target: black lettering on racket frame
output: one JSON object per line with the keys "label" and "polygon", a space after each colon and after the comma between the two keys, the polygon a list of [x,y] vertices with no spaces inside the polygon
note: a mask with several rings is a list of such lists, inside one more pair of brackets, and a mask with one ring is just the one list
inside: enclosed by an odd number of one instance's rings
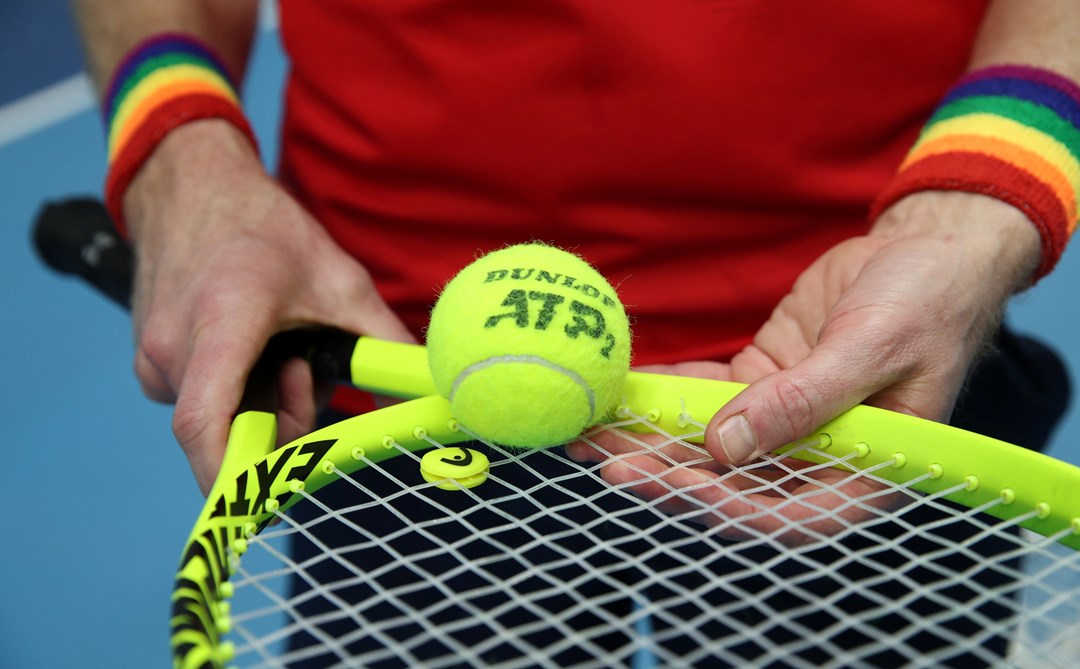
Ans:
{"label": "black lettering on racket frame", "polygon": [[[610,666],[791,667],[993,666],[1070,667],[1080,655],[1080,468],[964,430],[859,406],[797,443],[742,468],[717,467],[699,447],[704,422],[740,387],[715,382],[632,373],[617,421],[584,437],[583,448],[609,457],[608,466],[571,460],[560,449],[514,452],[483,444],[492,462],[487,482],[466,490],[444,490],[422,479],[412,454],[441,444],[452,448],[463,439],[441,398],[420,398],[329,426],[267,455],[259,454],[229,470],[216,484],[184,550],[173,596],[173,647],[178,667],[269,666]],[[283,566],[288,595],[264,603],[287,620],[283,630],[262,635],[250,611],[230,609],[233,584],[262,583],[261,577],[234,579],[246,551],[261,549],[261,532],[292,533],[295,552]],[[49,257],[125,302],[122,246],[92,234]],[[345,380],[353,344],[312,344],[312,332],[284,340]],[[495,280],[549,283],[574,279],[510,268]],[[91,206],[62,211],[63,229],[102,215]],[[250,411],[239,414],[233,430],[258,432],[266,413]],[[382,374],[382,354],[360,363]],[[597,328],[586,313],[577,337]],[[533,300],[526,326],[535,326],[539,300]]]}

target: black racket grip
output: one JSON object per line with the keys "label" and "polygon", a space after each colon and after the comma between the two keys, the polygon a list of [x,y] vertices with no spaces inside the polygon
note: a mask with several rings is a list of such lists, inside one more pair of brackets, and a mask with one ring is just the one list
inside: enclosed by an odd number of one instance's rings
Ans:
{"label": "black racket grip", "polygon": [[[130,311],[135,265],[134,251],[117,232],[105,207],[100,201],[92,198],[72,198],[46,203],[37,215],[33,231],[34,246],[44,263],[57,272],[78,277],[124,308]],[[259,409],[272,411],[276,405],[273,388],[276,373],[285,360],[297,357],[307,359],[316,382],[351,381],[351,358],[358,336],[331,328],[305,328],[279,333],[271,338],[251,374],[240,410]]]}
{"label": "black racket grip", "polygon": [[132,284],[134,273],[134,255],[129,245],[116,231],[102,202],[89,198],[75,198],[45,204],[39,213],[34,226],[33,237],[35,248],[46,265],[61,273],[80,277],[104,295],[126,309],[130,309]]}

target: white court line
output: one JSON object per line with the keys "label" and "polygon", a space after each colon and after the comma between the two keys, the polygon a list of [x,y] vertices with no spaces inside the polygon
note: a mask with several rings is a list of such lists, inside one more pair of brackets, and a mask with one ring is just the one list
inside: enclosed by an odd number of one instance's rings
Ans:
{"label": "white court line", "polygon": [[1,147],[96,107],[96,99],[90,79],[84,72],[70,77],[8,104],[0,108],[0,147]]}
{"label": "white court line", "polygon": [[260,2],[259,15],[259,26],[261,31],[272,31],[277,29],[279,24],[279,16],[276,0],[263,0]]}
{"label": "white court line", "polygon": [[[96,108],[97,102],[93,87],[87,74],[80,73],[0,107],[0,148],[6,145],[69,119],[89,109]],[[277,3],[272,0],[264,0],[260,3],[259,16],[259,30],[266,33],[277,29],[278,23]]]}

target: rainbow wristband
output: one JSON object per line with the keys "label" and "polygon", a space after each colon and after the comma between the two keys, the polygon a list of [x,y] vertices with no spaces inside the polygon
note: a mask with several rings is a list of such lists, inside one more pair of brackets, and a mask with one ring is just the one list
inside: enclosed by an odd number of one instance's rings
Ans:
{"label": "rainbow wristband", "polygon": [[1034,278],[1039,279],[1053,269],[1077,225],[1080,208],[1080,86],[1057,74],[1031,66],[993,66],[967,74],[949,91],[902,164],[897,175],[875,202],[871,217],[876,219],[887,207],[909,194],[929,190],[955,190],[984,194],[1006,202],[1022,210],[1038,229],[1042,239],[1042,260]]}
{"label": "rainbow wristband", "polygon": [[214,118],[226,120],[243,132],[257,149],[257,144],[249,123],[241,108],[235,86],[219,58],[207,47],[189,36],[175,33],[161,33],[137,44],[120,62],[105,92],[103,103],[103,120],[107,135],[109,170],[105,186],[106,205],[119,231],[126,235],[122,212],[122,197],[135,175],[163,138],[176,127],[195,120]]}

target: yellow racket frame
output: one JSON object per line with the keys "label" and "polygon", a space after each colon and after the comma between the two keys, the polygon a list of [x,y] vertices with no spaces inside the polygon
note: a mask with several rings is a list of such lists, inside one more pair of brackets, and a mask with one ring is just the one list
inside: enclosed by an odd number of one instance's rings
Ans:
{"label": "yellow racket frame", "polygon": [[[262,530],[277,514],[302,498],[301,491],[314,492],[333,480],[400,453],[462,442],[471,438],[459,429],[447,402],[436,395],[428,373],[426,352],[423,347],[360,337],[352,354],[350,373],[354,386],[377,393],[416,399],[327,426],[275,450],[276,428],[273,414],[252,411],[238,415],[234,421],[221,471],[186,545],[176,577],[171,624],[175,668],[226,667],[234,651],[223,639],[229,630],[228,602],[232,592],[228,582],[236,557],[245,553],[248,539]],[[1080,551],[1080,469],[1036,452],[945,425],[860,405],[808,435],[830,459],[848,460],[856,470],[883,465],[874,474],[932,495],[952,490],[943,497],[973,509],[998,501],[986,512],[1052,538]],[[683,435],[693,426],[706,423],[717,410],[746,387],[737,383],[632,372],[626,381],[623,411],[642,416],[661,430]],[[812,452],[801,448],[795,457],[814,460]],[[797,443],[777,452],[781,453],[799,448]]]}
{"label": "yellow racket frame", "polygon": [[[922,493],[935,494],[962,484],[964,489],[945,497],[973,509],[1000,499],[1003,503],[988,512],[1004,520],[1034,514],[1020,525],[1048,537],[1070,528],[1075,533],[1062,542],[1080,551],[1080,468],[1024,448],[947,425],[868,406],[857,406],[806,437],[821,443],[831,460],[849,458],[861,469],[891,462],[892,466],[874,473],[899,484],[925,473],[926,479],[913,486]],[[688,416],[703,423],[746,386],[738,383],[631,372],[625,386],[625,406],[666,431],[684,433]],[[426,350],[422,347],[361,337],[354,350],[351,368],[353,383],[359,387],[398,397],[413,397],[436,394],[427,371]],[[782,453],[799,447],[794,444],[778,451]],[[815,459],[803,450],[797,457]]]}

